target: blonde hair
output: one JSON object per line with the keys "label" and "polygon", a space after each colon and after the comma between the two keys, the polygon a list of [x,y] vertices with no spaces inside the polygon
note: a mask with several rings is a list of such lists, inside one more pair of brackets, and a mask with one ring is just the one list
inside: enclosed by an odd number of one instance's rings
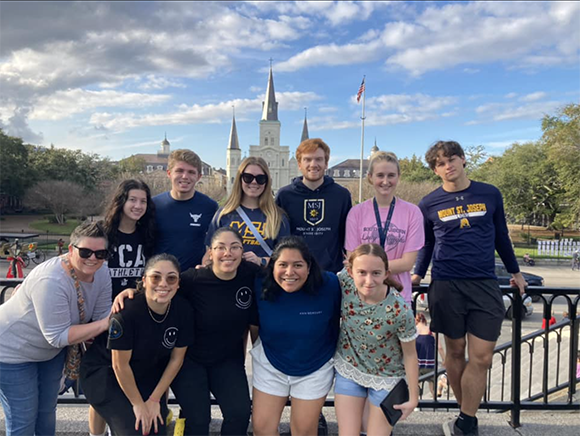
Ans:
{"label": "blonde hair", "polygon": [[244,159],[239,166],[234,182],[231,193],[225,203],[218,217],[218,223],[222,217],[236,210],[241,204],[243,195],[241,175],[249,165],[255,165],[261,168],[264,173],[268,178],[263,191],[259,198],[259,207],[266,217],[264,228],[264,236],[272,240],[276,238],[280,230],[281,225],[284,212],[275,202],[271,187],[272,182],[268,166],[263,158],[250,156]]}
{"label": "blonde hair", "polygon": [[374,169],[374,165],[379,162],[383,161],[390,162],[395,164],[397,168],[397,172],[400,176],[400,166],[397,157],[394,153],[390,152],[382,151],[378,151],[373,153],[369,161],[369,165],[367,175],[370,182],[370,176],[372,176]]}
{"label": "blonde hair", "polygon": [[202,166],[200,157],[196,153],[191,150],[185,149],[179,149],[172,151],[168,159],[168,170],[171,170],[177,162],[184,162],[192,166],[197,169],[200,176],[202,175]]}
{"label": "blonde hair", "polygon": [[[348,258],[348,268],[352,271],[354,260],[358,257],[365,255],[369,255],[374,256],[379,258],[383,261],[386,271],[389,271],[389,263],[388,258],[384,250],[380,245],[372,243],[368,243],[366,244],[362,244],[353,251]],[[394,288],[401,293],[403,290],[403,285],[397,281],[391,278],[391,274],[385,279],[384,284]]]}

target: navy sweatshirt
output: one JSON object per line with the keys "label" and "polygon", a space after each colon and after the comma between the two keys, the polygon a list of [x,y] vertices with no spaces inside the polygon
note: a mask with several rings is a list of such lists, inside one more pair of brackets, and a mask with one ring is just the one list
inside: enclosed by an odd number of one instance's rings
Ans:
{"label": "navy sweatshirt", "polygon": [[339,185],[329,176],[324,176],[324,183],[315,190],[309,189],[302,181],[302,177],[294,178],[291,184],[284,187],[279,190],[276,197],[276,203],[287,213],[290,223],[291,234],[303,237],[313,255],[324,270],[336,273],[343,268],[343,251],[345,235],[346,219],[348,213],[352,206],[350,192],[345,188]]}
{"label": "navy sweatshirt", "polygon": [[419,252],[414,273],[424,277],[431,260],[433,260],[431,276],[435,280],[497,278],[495,274],[495,249],[498,252],[509,273],[519,273],[519,267],[509,238],[501,193],[495,186],[471,180],[470,186],[464,190],[456,192],[447,192],[440,187],[423,198],[419,204],[424,217],[425,233],[425,245]]}

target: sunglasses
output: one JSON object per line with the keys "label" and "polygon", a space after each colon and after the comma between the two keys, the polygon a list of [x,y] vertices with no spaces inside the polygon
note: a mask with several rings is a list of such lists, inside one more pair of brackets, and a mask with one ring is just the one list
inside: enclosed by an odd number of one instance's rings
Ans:
{"label": "sunglasses", "polygon": [[103,260],[108,258],[109,256],[109,251],[106,249],[98,250],[94,251],[88,248],[79,247],[75,245],[73,245],[78,251],[79,252],[79,256],[84,259],[88,259],[94,254],[96,258],[96,259]]}
{"label": "sunglasses", "polygon": [[[161,283],[163,276],[160,274],[149,274],[147,276],[153,285],[157,285]],[[168,285],[173,285],[179,282],[179,276],[175,275],[167,275],[166,277],[165,275],[165,280]]]}
{"label": "sunglasses", "polygon": [[256,180],[257,184],[262,185],[266,184],[268,180],[268,176],[264,174],[256,175],[255,175],[248,173],[242,173],[241,177],[243,181],[247,184],[249,184],[253,182],[253,180]]}

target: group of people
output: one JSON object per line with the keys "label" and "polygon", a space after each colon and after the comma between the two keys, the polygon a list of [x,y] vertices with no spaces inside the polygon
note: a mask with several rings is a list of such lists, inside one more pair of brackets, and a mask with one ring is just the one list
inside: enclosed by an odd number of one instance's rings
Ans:
{"label": "group of people", "polygon": [[[56,403],[64,368],[78,363],[77,344],[96,338],[80,360],[80,384],[90,404],[89,429],[92,435],[105,435],[107,423],[113,435],[165,433],[168,389],[173,390],[185,421],[185,435],[209,434],[211,393],[223,411],[222,435],[246,435],[250,418],[255,435],[275,435],[287,400],[291,400],[291,431],[293,435],[316,435],[322,407],[333,384],[339,434],[390,434],[392,429],[379,406],[402,376],[408,380],[409,400],[396,406],[405,418],[417,407],[419,367],[415,338],[430,334],[422,324],[418,329],[410,305],[412,284],[420,281],[433,260],[429,298],[432,331],[445,334],[445,363],[450,383],[461,409],[458,418],[444,426],[445,435],[478,435],[476,413],[485,388],[485,375],[503,318],[501,294],[493,273],[495,248],[522,292],[524,284],[508,237],[501,196],[495,187],[469,180],[464,172],[465,157],[459,143],[439,141],[430,148],[425,159],[444,184],[416,206],[395,196],[401,171],[395,154],[379,151],[370,158],[367,180],[374,188],[374,197],[353,207],[349,192],[325,174],[330,156],[329,146],[319,138],[303,141],[295,153],[302,176],[273,195],[271,177],[265,160],[250,156],[241,163],[231,192],[223,207],[194,188],[201,176],[201,159],[191,150],[174,150],[167,165],[172,190],[153,197],[147,185],[135,179],[121,182],[106,209],[104,222],[85,222],[72,233],[68,252],[35,268],[12,297],[0,309],[0,397],[5,413],[7,435],[55,434]],[[252,339],[252,397],[251,401],[244,362],[248,336]]]}

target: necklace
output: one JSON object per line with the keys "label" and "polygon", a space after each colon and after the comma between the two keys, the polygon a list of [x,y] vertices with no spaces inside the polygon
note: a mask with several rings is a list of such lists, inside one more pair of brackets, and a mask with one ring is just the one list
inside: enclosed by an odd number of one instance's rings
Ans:
{"label": "necklace", "polygon": [[171,301],[170,301],[162,320],[160,320],[160,321],[155,318],[149,306],[147,305],[148,310],[150,315],[154,322],[158,323],[159,324],[163,323],[166,319],[168,315],[170,309],[171,303]]}

